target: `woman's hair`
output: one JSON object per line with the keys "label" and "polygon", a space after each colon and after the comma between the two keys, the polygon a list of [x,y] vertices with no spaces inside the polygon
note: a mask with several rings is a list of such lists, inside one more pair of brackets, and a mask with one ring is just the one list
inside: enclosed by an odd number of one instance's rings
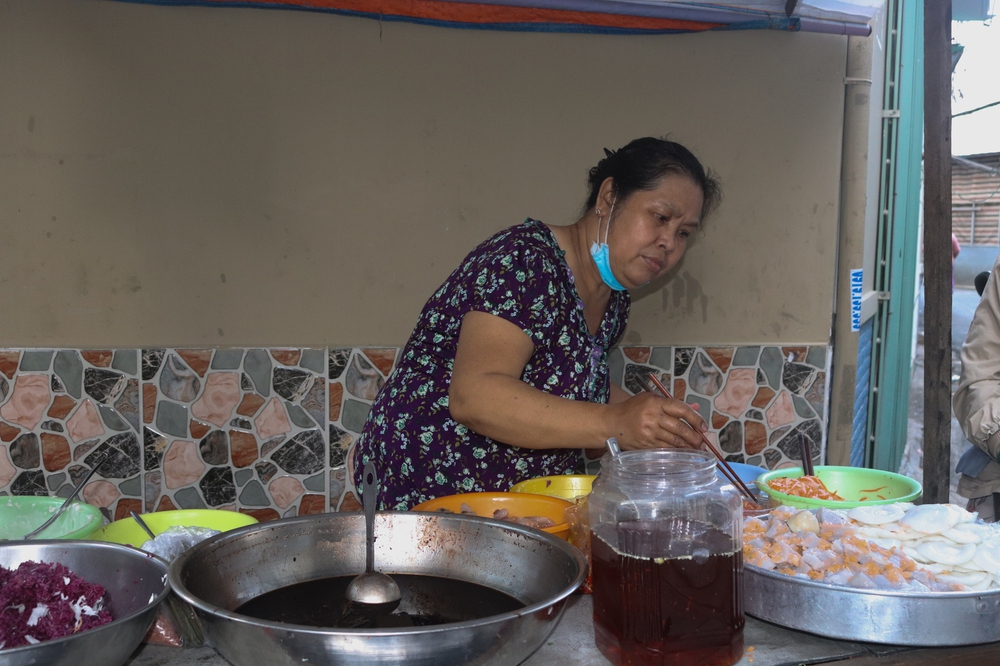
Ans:
{"label": "woman's hair", "polygon": [[681,144],[664,139],[644,137],[632,141],[617,151],[605,150],[606,157],[589,171],[590,194],[586,204],[586,211],[595,206],[601,185],[607,177],[613,178],[616,198],[621,202],[637,191],[654,189],[667,174],[687,175],[699,186],[703,194],[702,219],[717,206],[721,199],[721,187],[716,175],[705,169],[696,157]]}

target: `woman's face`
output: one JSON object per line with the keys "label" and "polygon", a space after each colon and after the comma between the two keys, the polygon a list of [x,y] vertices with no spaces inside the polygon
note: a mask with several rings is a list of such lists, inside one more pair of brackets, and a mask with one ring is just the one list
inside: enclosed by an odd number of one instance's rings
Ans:
{"label": "woman's face", "polygon": [[654,189],[635,191],[624,201],[616,205],[614,219],[611,223],[608,242],[612,269],[622,285],[629,289],[637,288],[661,276],[674,267],[684,254],[690,236],[699,229],[703,202],[703,191],[690,177],[680,174],[667,174]]}

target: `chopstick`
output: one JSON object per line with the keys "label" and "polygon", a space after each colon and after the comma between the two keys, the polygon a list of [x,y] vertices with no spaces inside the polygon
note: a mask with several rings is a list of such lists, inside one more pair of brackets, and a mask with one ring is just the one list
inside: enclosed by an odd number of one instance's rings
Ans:
{"label": "chopstick", "polygon": [[[699,431],[703,442],[708,449],[713,453],[721,465],[720,468],[730,481],[744,496],[755,504],[759,505],[760,503],[756,496],[750,490],[732,469],[722,455],[715,448],[705,434]],[[653,373],[649,373],[648,377],[655,386],[666,398],[673,399],[672,395]]]}
{"label": "chopstick", "polygon": [[799,435],[800,449],[800,453],[802,460],[803,474],[806,476],[815,476],[810,447],[808,439],[806,436],[800,433]]}

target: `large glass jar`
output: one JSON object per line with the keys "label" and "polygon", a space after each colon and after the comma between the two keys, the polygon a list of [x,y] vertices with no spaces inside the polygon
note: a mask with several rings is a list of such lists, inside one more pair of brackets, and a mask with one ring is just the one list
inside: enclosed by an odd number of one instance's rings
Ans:
{"label": "large glass jar", "polygon": [[606,454],[589,498],[595,635],[597,646],[610,661],[619,666],[727,666],[741,659],[743,649],[744,612],[742,546],[742,499],[735,487],[717,478],[715,460],[706,453],[672,450],[624,451],[616,459]]}

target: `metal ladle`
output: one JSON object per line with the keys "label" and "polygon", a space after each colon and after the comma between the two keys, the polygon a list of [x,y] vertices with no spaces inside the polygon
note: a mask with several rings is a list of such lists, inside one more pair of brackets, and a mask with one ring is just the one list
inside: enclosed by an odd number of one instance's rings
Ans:
{"label": "metal ladle", "polygon": [[77,485],[72,492],[58,508],[53,515],[40,526],[21,537],[26,540],[33,538],[42,532],[55,522],[76,497],[102,464],[108,460],[110,456],[110,452],[106,452],[96,459],[90,470]]}
{"label": "metal ladle", "polygon": [[366,527],[366,571],[351,581],[346,591],[346,597],[360,611],[368,615],[388,614],[394,610],[401,600],[401,592],[397,583],[389,576],[374,570],[374,521],[376,509],[378,486],[374,464],[370,462],[365,465],[363,472],[362,496]]}

